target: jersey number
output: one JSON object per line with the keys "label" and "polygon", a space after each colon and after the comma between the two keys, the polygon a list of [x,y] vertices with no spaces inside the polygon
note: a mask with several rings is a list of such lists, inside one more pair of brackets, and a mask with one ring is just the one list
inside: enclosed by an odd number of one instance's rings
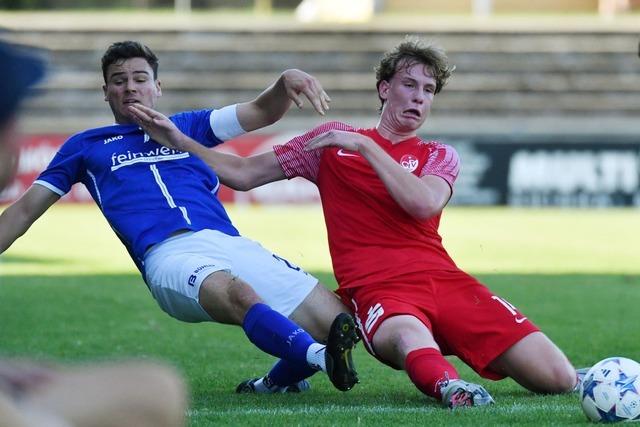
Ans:
{"label": "jersey number", "polygon": [[519,324],[523,323],[528,318],[517,314],[518,313],[516,307],[504,299],[494,295],[491,298],[496,301],[500,303],[501,305],[507,309],[514,318],[515,322]]}

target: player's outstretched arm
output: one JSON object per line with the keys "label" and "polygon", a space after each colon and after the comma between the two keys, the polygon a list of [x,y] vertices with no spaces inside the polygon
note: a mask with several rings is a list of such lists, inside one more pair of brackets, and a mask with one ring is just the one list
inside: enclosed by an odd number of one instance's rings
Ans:
{"label": "player's outstretched arm", "polygon": [[394,199],[408,214],[417,219],[424,220],[438,214],[445,207],[451,195],[451,189],[446,181],[437,176],[427,175],[420,178],[408,172],[394,160],[379,146],[369,138],[359,133],[335,130],[331,130],[315,137],[307,142],[304,150],[313,150],[326,147],[339,147],[347,150],[359,152],[369,162],[384,184],[388,192]]}
{"label": "player's outstretched arm", "polygon": [[38,218],[52,205],[61,197],[58,194],[40,185],[36,184],[29,188],[19,199],[0,214],[0,254],[10,247],[16,239],[23,235]]}
{"label": "player's outstretched arm", "polygon": [[154,141],[170,148],[191,153],[199,157],[214,170],[224,185],[236,190],[245,191],[270,182],[284,179],[285,175],[273,151],[245,158],[238,156],[219,152],[213,149],[208,149],[180,131],[172,121],[162,114],[150,108],[140,104],[133,104],[129,108],[134,119]]}
{"label": "player's outstretched arm", "polygon": [[318,114],[324,115],[329,108],[330,99],[317,78],[298,69],[290,69],[284,71],[277,80],[255,99],[249,102],[238,104],[237,109],[238,120],[244,130],[250,131],[267,126],[276,122],[287,112],[292,102],[296,104],[298,108],[302,108],[306,97]]}

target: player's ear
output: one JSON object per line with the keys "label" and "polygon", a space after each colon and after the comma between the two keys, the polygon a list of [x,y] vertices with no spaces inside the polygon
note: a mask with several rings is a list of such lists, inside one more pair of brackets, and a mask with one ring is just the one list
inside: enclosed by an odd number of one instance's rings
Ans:
{"label": "player's ear", "polygon": [[107,92],[107,88],[106,84],[101,86],[103,87],[102,88],[104,96],[104,101],[108,101]]}
{"label": "player's ear", "polygon": [[157,92],[157,96],[161,96],[162,94],[161,86],[161,82],[158,78],[155,82]]}
{"label": "player's ear", "polygon": [[386,101],[388,93],[390,85],[388,81],[384,80],[380,81],[380,82],[378,86],[378,90],[379,98]]}

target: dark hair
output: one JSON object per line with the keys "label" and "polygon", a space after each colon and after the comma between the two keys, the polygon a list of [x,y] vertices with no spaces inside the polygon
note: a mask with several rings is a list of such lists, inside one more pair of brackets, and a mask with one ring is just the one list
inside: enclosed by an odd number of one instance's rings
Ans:
{"label": "dark hair", "polygon": [[145,45],[135,41],[123,41],[114,43],[108,48],[101,59],[103,76],[105,83],[107,83],[107,71],[109,66],[118,62],[133,58],[144,58],[151,67],[153,71],[154,80],[157,79],[158,71],[158,57]]}
{"label": "dark hair", "polygon": [[[389,81],[394,76],[396,72],[405,67],[409,67],[416,64],[423,64],[430,68],[436,81],[436,87],[435,94],[439,93],[448,81],[456,67],[449,64],[448,57],[443,49],[433,44],[423,45],[419,38],[407,36],[404,41],[394,48],[384,54],[379,64],[375,69],[376,75],[376,88],[379,88],[382,81]],[[380,99],[381,103],[384,104],[384,100]]]}

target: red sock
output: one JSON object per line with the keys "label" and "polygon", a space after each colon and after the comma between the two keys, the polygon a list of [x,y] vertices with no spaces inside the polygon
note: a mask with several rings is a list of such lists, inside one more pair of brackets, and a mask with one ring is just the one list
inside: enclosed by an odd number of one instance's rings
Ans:
{"label": "red sock", "polygon": [[405,363],[405,369],[410,379],[419,390],[427,395],[435,398],[441,400],[441,396],[439,384],[443,381],[449,379],[459,379],[459,375],[454,366],[448,362],[440,352],[434,348],[423,348],[410,352],[407,356]]}

